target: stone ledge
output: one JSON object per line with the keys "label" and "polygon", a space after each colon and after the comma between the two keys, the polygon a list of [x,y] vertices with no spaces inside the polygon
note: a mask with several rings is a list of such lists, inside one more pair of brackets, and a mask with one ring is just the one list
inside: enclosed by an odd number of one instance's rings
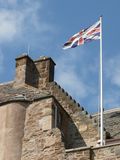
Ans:
{"label": "stone ledge", "polygon": [[[120,111],[120,108],[119,107],[115,108],[117,107],[110,109],[104,111],[104,114],[109,114],[115,112]],[[97,114],[99,113],[96,113],[92,115],[93,118],[99,115]]]}
{"label": "stone ledge", "polygon": [[111,147],[116,146],[120,146],[120,143],[115,143],[113,144],[106,145],[102,146],[92,147],[90,148],[92,149],[96,150],[94,149],[99,149]]}
{"label": "stone ledge", "polygon": [[31,59],[28,55],[27,53],[23,53],[23,54],[17,57],[16,58],[15,60],[21,59],[27,57]]}
{"label": "stone ledge", "polygon": [[33,61],[36,63],[48,60],[52,61],[54,65],[56,65],[54,61],[53,61],[51,57],[50,57],[42,56],[44,57],[40,57],[39,59]]}
{"label": "stone ledge", "polygon": [[106,148],[115,146],[119,146],[120,144],[120,143],[117,143],[113,144],[103,146],[95,147],[90,146],[92,147],[82,147],[73,149],[69,149],[65,150],[66,152],[66,153],[80,151],[87,150],[91,150],[92,148],[92,150]]}
{"label": "stone ledge", "polygon": [[36,98],[32,100],[23,98],[24,99],[21,98],[13,99],[2,102],[0,102],[0,107],[4,105],[9,103],[20,102],[32,103],[32,102],[41,100],[49,98],[54,98],[54,96],[50,95],[48,95],[48,96]]}
{"label": "stone ledge", "polygon": [[67,152],[65,153],[73,152],[86,150],[90,150],[92,148],[90,147],[79,147],[81,148],[70,149],[64,150]]}

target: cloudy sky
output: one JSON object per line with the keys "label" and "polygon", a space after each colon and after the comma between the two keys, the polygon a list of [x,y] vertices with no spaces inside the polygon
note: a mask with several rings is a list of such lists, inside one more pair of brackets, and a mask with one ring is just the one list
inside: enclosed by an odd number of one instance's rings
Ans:
{"label": "cloudy sky", "polygon": [[29,54],[31,58],[36,59],[43,55],[47,56],[52,57],[56,64],[56,69],[55,80],[75,99],[90,112],[97,112],[99,104],[99,40],[81,46],[74,49],[62,50],[62,46],[70,36],[71,36],[82,29],[87,27],[93,24],[98,20],[100,15],[103,15],[103,80],[104,84],[103,88],[104,92],[104,108],[107,109],[118,107],[120,107],[120,42],[119,38],[120,32],[120,22],[119,18],[120,12],[119,5],[120,7],[120,0],[102,0],[98,1],[94,0],[91,1],[87,0],[81,1],[83,0],[50,0],[0,0],[0,83],[1,83],[13,80],[15,75],[15,63],[14,58],[25,52],[26,54],[29,44],[30,48],[30,52]]}

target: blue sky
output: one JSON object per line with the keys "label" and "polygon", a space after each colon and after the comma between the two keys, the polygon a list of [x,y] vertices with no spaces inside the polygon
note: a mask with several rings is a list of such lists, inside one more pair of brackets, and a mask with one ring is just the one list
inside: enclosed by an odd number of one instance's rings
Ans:
{"label": "blue sky", "polygon": [[69,92],[74,99],[75,99],[90,112],[96,112],[99,105],[99,41],[95,41],[76,48],[74,49],[62,50],[62,46],[66,41],[71,36],[82,29],[87,27],[93,24],[98,20],[100,15],[103,15],[103,78],[104,88],[103,86],[104,94],[104,108],[107,109],[118,107],[120,106],[120,43],[119,39],[120,31],[120,22],[119,18],[120,12],[119,5],[120,7],[120,0],[110,0],[112,1],[104,0],[99,1],[93,0],[91,1],[87,0],[81,1],[83,0],[59,0],[11,0],[0,0],[0,83],[1,83],[13,80],[15,75],[15,63],[14,59],[21,54],[27,52],[27,47],[29,43],[30,47],[30,52],[29,54],[31,58],[36,59],[43,55],[47,56],[52,57],[56,64],[56,68],[55,79],[65,90]]}

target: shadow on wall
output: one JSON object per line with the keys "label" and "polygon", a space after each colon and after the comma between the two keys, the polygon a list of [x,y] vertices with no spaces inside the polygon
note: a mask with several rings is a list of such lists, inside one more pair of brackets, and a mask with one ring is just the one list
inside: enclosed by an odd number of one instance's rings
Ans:
{"label": "shadow on wall", "polygon": [[87,146],[85,142],[78,129],[71,118],[69,116],[69,119],[67,127],[67,132],[66,136],[65,145],[66,149],[75,148]]}
{"label": "shadow on wall", "polygon": [[[74,122],[64,109],[59,105],[57,105],[57,123],[55,124],[57,124],[56,128],[57,126],[60,130],[62,135],[62,141],[64,142],[66,150],[67,149],[76,148],[80,147],[84,147],[87,146],[84,140],[79,131]],[[56,106],[53,106],[53,125],[55,121],[55,119],[54,114],[55,116],[55,110]]]}
{"label": "shadow on wall", "polygon": [[35,87],[38,87],[39,80],[40,74],[37,69],[33,62],[32,61],[28,63],[27,62],[26,73],[25,78],[26,76],[25,83],[26,83]]}

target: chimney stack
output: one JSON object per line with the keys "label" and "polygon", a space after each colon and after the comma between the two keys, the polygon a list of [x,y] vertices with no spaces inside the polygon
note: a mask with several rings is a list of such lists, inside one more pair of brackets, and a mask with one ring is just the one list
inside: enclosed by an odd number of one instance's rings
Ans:
{"label": "chimney stack", "polygon": [[44,57],[46,56],[42,57],[39,59],[35,61],[34,60],[34,64],[35,64],[40,76],[39,79],[39,85],[37,86],[41,87],[45,87],[48,82],[50,82],[54,81],[54,68],[55,64],[53,60],[49,57]]}
{"label": "chimney stack", "polygon": [[15,85],[16,87],[20,87],[23,86],[28,85],[39,88],[43,88],[46,87],[47,83],[50,82],[54,81],[54,68],[55,64],[53,60],[51,58],[47,57],[42,57],[34,62],[28,55],[24,54],[21,56],[16,58],[16,72]]}

